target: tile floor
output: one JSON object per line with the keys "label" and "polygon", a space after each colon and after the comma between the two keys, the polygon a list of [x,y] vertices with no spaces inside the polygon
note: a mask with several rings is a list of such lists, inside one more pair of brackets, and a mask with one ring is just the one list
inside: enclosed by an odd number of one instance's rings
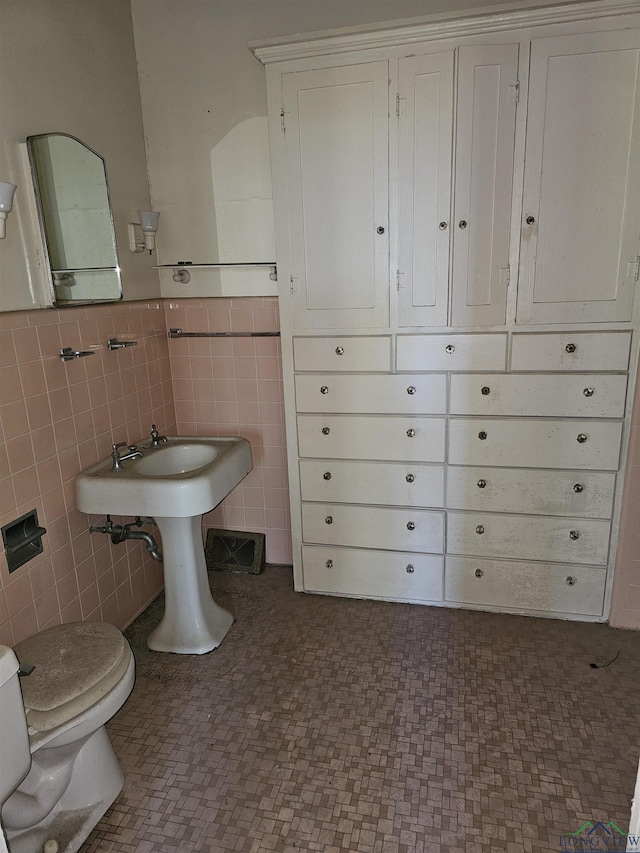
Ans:
{"label": "tile floor", "polygon": [[[379,853],[525,851],[562,851],[560,836],[577,831],[587,821],[612,821],[626,831],[640,748],[640,703],[638,699],[640,632],[625,632],[604,626],[407,605],[294,594],[289,568],[269,566],[263,576],[211,574],[214,597],[238,618],[221,647],[206,657],[164,655],[147,651],[143,639],[160,615],[159,599],[127,631],[137,659],[137,683],[130,700],[108,727],[126,775],[125,789],[82,848],[82,852],[154,853],[303,851]],[[605,663],[620,654],[607,668],[591,669],[590,662]]]}

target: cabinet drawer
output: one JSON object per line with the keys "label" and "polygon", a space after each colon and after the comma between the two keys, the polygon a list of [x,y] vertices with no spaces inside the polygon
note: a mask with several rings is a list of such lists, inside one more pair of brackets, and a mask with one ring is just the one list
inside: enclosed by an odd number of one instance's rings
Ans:
{"label": "cabinet drawer", "polygon": [[448,508],[487,511],[598,518],[606,519],[611,518],[616,474],[600,472],[570,471],[552,471],[510,468],[455,467],[450,466],[447,473],[447,504]]}
{"label": "cabinet drawer", "polygon": [[447,554],[470,555],[600,565],[606,565],[608,557],[610,525],[609,521],[588,519],[537,517],[475,513],[449,513],[447,527]]}
{"label": "cabinet drawer", "polygon": [[622,374],[534,375],[502,374],[463,374],[451,376],[451,414],[580,417],[623,417],[626,394],[627,376]]}
{"label": "cabinet drawer", "polygon": [[524,419],[500,420],[472,418],[461,420],[451,420],[449,427],[449,462],[456,465],[479,465],[542,468],[562,468],[597,469],[614,471],[618,469],[622,424],[609,421],[558,421],[541,419],[533,420]]}
{"label": "cabinet drawer", "polygon": [[293,339],[294,363],[295,370],[308,371],[389,372],[391,363],[391,351],[390,336],[358,336],[356,337],[299,337]]}
{"label": "cabinet drawer", "polygon": [[344,459],[376,459],[392,461],[444,462],[445,422],[443,418],[319,415],[298,415],[299,456]]}
{"label": "cabinet drawer", "polygon": [[442,465],[379,463],[308,459],[300,459],[301,500],[408,506],[442,507],[444,499],[444,469]]}
{"label": "cabinet drawer", "polygon": [[401,371],[481,371],[504,370],[506,366],[506,350],[507,336],[503,334],[489,334],[467,335],[449,334],[451,335],[397,335],[397,369]]}
{"label": "cabinet drawer", "polygon": [[302,508],[303,542],[308,543],[342,545],[369,548],[437,553],[443,553],[444,513],[418,509],[398,509],[325,503],[321,504],[303,503]]}
{"label": "cabinet drawer", "polygon": [[511,370],[518,371],[546,370],[553,371],[626,371],[628,367],[631,332],[588,332],[584,333],[567,331],[562,333],[517,333],[512,336]]}
{"label": "cabinet drawer", "polygon": [[515,562],[459,557],[447,557],[445,575],[445,599],[450,602],[516,610],[530,610],[596,616],[602,615],[606,574],[603,569],[583,566],[547,565],[539,563]]}
{"label": "cabinet drawer", "polygon": [[441,414],[446,413],[446,376],[442,374],[413,376],[399,375],[365,375],[305,374],[295,376],[296,408],[301,412]]}
{"label": "cabinet drawer", "polygon": [[443,560],[442,556],[331,547],[303,546],[302,552],[304,587],[307,591],[415,602],[442,602],[443,582]]}

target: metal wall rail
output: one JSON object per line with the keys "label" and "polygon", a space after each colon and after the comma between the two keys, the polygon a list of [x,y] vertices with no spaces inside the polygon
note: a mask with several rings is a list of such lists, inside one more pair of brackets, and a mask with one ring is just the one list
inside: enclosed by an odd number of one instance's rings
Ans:
{"label": "metal wall rail", "polygon": [[210,332],[186,332],[179,328],[171,328],[168,333],[168,338],[184,338],[188,337],[193,338],[218,337],[280,337],[280,331],[269,331],[261,332],[252,331],[244,332],[238,331]]}

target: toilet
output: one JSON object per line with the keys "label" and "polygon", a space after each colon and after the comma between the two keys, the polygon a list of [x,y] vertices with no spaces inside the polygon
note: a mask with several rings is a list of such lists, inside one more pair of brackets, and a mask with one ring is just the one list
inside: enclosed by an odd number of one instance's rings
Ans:
{"label": "toilet", "polygon": [[[122,789],[124,778],[104,725],[124,704],[132,690],[135,678],[135,663],[129,644],[118,629],[106,623],[69,623],[47,629],[19,643],[14,650],[0,645],[0,826],[0,853],[8,848],[9,853],[75,853]],[[36,666],[30,675],[18,678],[19,666]]]}

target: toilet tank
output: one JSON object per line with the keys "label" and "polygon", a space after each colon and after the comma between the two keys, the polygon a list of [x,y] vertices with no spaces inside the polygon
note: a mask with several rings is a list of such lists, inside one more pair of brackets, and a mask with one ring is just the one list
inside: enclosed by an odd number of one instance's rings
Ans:
{"label": "toilet tank", "polygon": [[0,645],[0,805],[2,805],[27,774],[31,761],[27,726],[18,674],[18,659],[11,648]]}

